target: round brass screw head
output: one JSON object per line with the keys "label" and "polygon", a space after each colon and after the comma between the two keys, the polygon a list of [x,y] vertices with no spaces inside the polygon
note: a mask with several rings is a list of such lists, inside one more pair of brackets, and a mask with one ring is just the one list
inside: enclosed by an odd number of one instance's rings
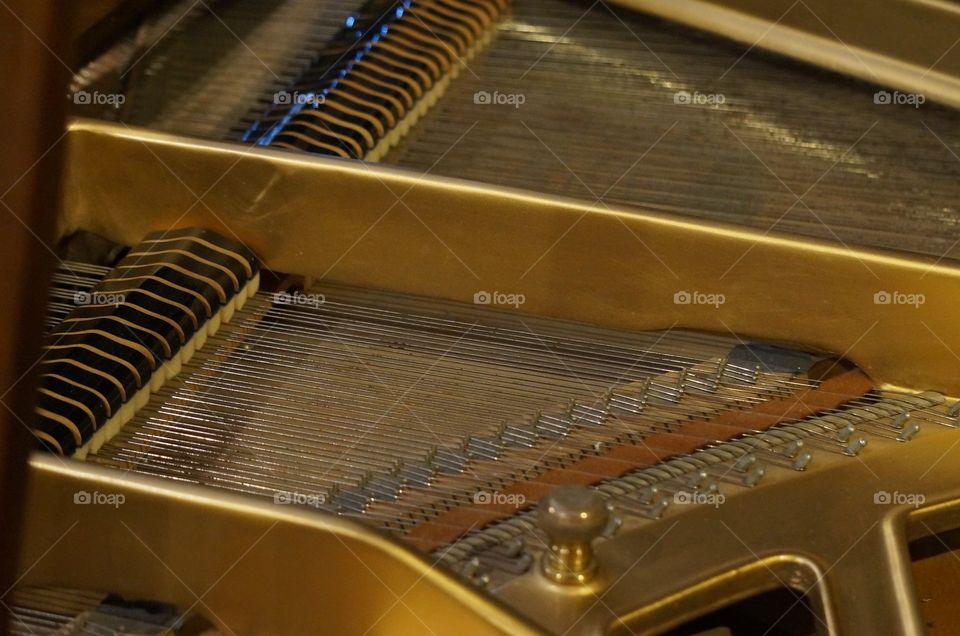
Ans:
{"label": "round brass screw head", "polygon": [[541,565],[543,573],[552,581],[563,584],[580,584],[588,582],[594,576],[597,566],[591,545],[593,540],[602,533],[609,523],[609,512],[603,497],[593,489],[583,486],[557,486],[539,503],[538,524],[548,537],[551,551],[545,554]]}

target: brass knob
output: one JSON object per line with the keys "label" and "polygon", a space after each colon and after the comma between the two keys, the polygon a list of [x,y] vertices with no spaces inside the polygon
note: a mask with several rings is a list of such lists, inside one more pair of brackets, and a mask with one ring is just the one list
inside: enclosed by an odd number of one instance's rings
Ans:
{"label": "brass knob", "polygon": [[598,568],[592,548],[592,541],[604,531],[609,522],[609,513],[605,501],[595,490],[582,486],[557,486],[539,503],[538,523],[549,539],[550,552],[544,555],[541,564],[543,574],[552,581],[561,584],[583,584],[591,580]]}

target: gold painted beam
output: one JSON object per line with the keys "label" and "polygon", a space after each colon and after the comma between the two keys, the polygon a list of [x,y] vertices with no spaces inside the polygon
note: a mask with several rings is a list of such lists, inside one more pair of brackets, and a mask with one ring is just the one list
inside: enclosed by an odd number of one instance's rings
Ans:
{"label": "gold painted beam", "polygon": [[[201,614],[226,631],[242,635],[336,633],[404,634],[411,633],[515,634],[558,633],[583,634],[657,633],[743,597],[784,586],[807,595],[827,632],[837,634],[925,634],[906,542],[956,527],[960,517],[960,430],[930,426],[908,444],[876,440],[857,458],[820,452],[807,472],[770,474],[762,487],[729,492],[722,506],[674,506],[662,519],[628,525],[615,536],[596,544],[601,573],[588,587],[558,586],[547,581],[536,566],[496,591],[497,598],[543,628],[535,627],[496,601],[432,567],[428,559],[362,525],[335,516],[94,465],[37,453],[31,458],[28,501],[18,575],[20,585],[54,585],[121,592],[166,601]],[[923,495],[916,508],[911,500],[876,502],[878,492]]]}
{"label": "gold painted beam", "polygon": [[413,173],[383,166],[182,138],[113,124],[75,120],[68,132],[69,153],[60,235],[83,228],[131,245],[151,230],[194,225],[207,226],[245,241],[274,270],[430,297],[471,302],[479,292],[522,295],[523,304],[505,309],[629,330],[689,328],[802,345],[848,357],[879,383],[960,395],[960,268],[892,253],[850,249],[828,243],[679,218],[637,209],[607,206]]}
{"label": "gold painted beam", "polygon": [[162,479],[124,472],[38,453],[32,458],[18,580],[18,585],[61,586],[100,591],[119,591],[128,596],[173,603],[181,610],[202,615],[226,633],[246,636],[288,634],[475,634],[532,636],[539,632],[485,595],[447,575],[422,556],[368,528],[342,518]]}

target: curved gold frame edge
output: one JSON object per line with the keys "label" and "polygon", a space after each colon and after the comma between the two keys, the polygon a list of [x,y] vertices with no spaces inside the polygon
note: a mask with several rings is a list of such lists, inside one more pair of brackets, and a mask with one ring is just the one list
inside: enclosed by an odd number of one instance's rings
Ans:
{"label": "curved gold frame edge", "polygon": [[850,358],[882,385],[940,391],[960,397],[960,375],[953,372],[960,357],[960,303],[960,268],[891,252],[837,246],[820,241],[729,226],[419,174],[382,166],[190,139],[103,122],[74,119],[69,128],[64,202],[59,227],[60,236],[82,228],[131,245],[148,231],[202,224],[244,241],[273,269],[342,283],[465,302],[481,291],[523,295],[519,312],[631,330],[693,329],[801,345]]}
{"label": "curved gold frame edge", "polygon": [[440,570],[423,555],[363,525],[343,518],[203,487],[35,453],[30,459],[29,501],[21,548],[18,585],[48,585],[110,591],[168,602],[203,615],[229,633],[246,634],[367,633],[445,633],[452,627],[470,634],[539,634],[538,630],[510,610]]}
{"label": "curved gold frame edge", "polygon": [[[897,633],[920,636],[926,632],[907,542],[957,527],[960,522],[960,468],[954,458],[960,430],[929,428],[906,445],[895,442],[867,447],[858,458],[818,455],[808,472],[789,475],[758,487],[730,492],[722,505],[682,506],[657,519],[627,528],[595,547],[601,571],[588,594],[567,593],[540,576],[535,567],[498,590],[499,596],[558,634],[656,634],[711,610],[764,591],[785,587],[807,596],[819,618],[818,632],[837,634]],[[891,503],[876,497],[893,493],[922,495],[925,499],[912,505],[910,497]]]}

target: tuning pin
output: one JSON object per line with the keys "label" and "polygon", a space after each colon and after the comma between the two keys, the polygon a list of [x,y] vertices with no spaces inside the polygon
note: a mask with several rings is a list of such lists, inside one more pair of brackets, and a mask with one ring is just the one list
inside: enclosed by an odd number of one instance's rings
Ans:
{"label": "tuning pin", "polygon": [[904,442],[909,441],[918,433],[920,429],[919,425],[915,424],[911,424],[904,427],[897,436],[897,439]]}
{"label": "tuning pin", "polygon": [[892,426],[897,429],[903,429],[905,425],[909,422],[911,415],[905,412],[900,414],[893,418],[891,425]]}
{"label": "tuning pin", "polygon": [[756,456],[751,453],[748,453],[738,458],[734,465],[734,469],[738,472],[745,472],[755,465],[757,461]]}
{"label": "tuning pin", "polygon": [[480,561],[478,557],[474,557],[462,565],[461,574],[467,578],[474,578],[478,574],[480,566]]}
{"label": "tuning pin", "polygon": [[504,551],[507,556],[513,558],[519,557],[523,552],[526,546],[526,543],[523,537],[518,537],[504,544]]}
{"label": "tuning pin", "polygon": [[765,470],[761,467],[755,467],[742,476],[741,482],[744,486],[751,487],[755,486],[762,478],[765,474]]}
{"label": "tuning pin", "polygon": [[609,522],[602,532],[602,536],[609,538],[615,535],[623,525],[623,520],[620,516],[615,516],[612,507],[608,506],[611,515]]}
{"label": "tuning pin", "polygon": [[668,506],[669,506],[670,500],[666,498],[662,498],[649,505],[642,513],[644,516],[650,519],[659,519]]}
{"label": "tuning pin", "polygon": [[803,472],[808,466],[812,460],[813,456],[810,452],[799,453],[795,458],[791,466],[794,470]]}
{"label": "tuning pin", "polygon": [[659,489],[654,484],[643,488],[637,491],[636,496],[637,500],[641,503],[647,505],[653,504],[656,500],[660,499],[659,494]]}
{"label": "tuning pin", "polygon": [[850,438],[856,431],[855,425],[850,424],[846,424],[846,425],[838,429],[836,433],[836,437],[838,441],[843,442],[847,442]]}
{"label": "tuning pin", "polygon": [[855,439],[846,446],[843,450],[844,454],[851,456],[856,456],[867,444],[867,440],[861,437]]}
{"label": "tuning pin", "polygon": [[710,476],[705,470],[698,470],[690,474],[685,481],[685,485],[691,488],[698,489],[705,483],[706,483]]}
{"label": "tuning pin", "polygon": [[791,442],[784,446],[783,453],[786,457],[792,458],[796,457],[802,449],[804,444],[802,440],[796,440]]}

